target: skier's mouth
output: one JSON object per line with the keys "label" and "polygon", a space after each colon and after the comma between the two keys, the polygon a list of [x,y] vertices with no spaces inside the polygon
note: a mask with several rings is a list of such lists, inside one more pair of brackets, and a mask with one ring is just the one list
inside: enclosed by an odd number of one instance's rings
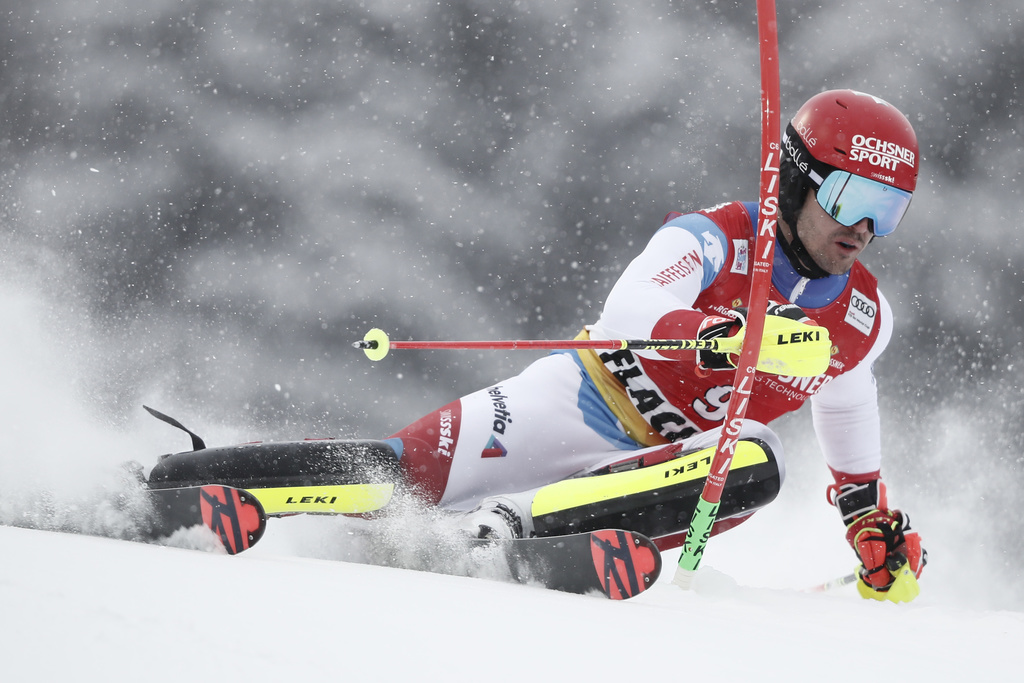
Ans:
{"label": "skier's mouth", "polygon": [[859,240],[852,238],[840,237],[835,240],[835,244],[837,244],[842,251],[849,253],[857,252],[863,248],[863,246]]}

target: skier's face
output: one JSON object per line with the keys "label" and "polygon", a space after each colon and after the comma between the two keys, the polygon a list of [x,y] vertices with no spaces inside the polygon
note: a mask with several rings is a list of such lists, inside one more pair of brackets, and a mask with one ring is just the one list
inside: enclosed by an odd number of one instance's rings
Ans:
{"label": "skier's face", "polygon": [[849,271],[863,250],[871,240],[873,235],[870,229],[870,220],[866,218],[848,227],[837,222],[820,206],[811,191],[807,196],[802,210],[797,221],[797,232],[806,249],[817,265],[830,274],[842,274]]}

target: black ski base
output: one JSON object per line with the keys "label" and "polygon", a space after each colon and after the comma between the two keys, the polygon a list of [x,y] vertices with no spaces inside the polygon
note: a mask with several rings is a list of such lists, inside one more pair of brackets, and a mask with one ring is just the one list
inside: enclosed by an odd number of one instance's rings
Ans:
{"label": "black ski base", "polygon": [[600,594],[615,600],[628,599],[650,588],[660,575],[662,563],[660,552],[653,542],[642,534],[621,530],[608,529],[562,536],[544,537],[498,541],[487,540],[471,541],[478,548],[498,547],[504,552],[513,581],[576,594]]}
{"label": "black ski base", "polygon": [[228,554],[237,554],[253,546],[264,534],[267,518],[262,506],[255,496],[244,490],[223,485],[206,485],[163,489],[146,489],[145,494],[151,504],[152,516],[147,535],[150,541],[169,536],[178,530],[202,525],[214,532],[221,545]]}

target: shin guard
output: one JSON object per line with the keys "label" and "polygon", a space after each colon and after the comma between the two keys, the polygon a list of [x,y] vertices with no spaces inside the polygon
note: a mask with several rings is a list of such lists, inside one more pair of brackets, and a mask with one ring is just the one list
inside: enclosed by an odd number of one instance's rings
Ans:
{"label": "shin guard", "polygon": [[[613,528],[635,531],[655,539],[666,538],[666,543],[658,542],[662,549],[679,546],[689,525],[716,449],[709,448],[660,463],[631,470],[570,479],[540,488],[534,497],[531,509],[536,536],[549,536]],[[774,454],[766,443],[758,439],[744,439],[739,442],[722,498],[716,529],[733,526],[777,497],[781,484],[780,468]]]}

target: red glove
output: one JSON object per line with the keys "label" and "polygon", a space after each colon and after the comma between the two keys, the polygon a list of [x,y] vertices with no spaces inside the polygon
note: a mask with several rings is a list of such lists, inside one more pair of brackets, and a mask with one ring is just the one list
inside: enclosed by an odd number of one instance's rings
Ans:
{"label": "red glove", "polygon": [[[705,318],[699,326],[696,339],[707,340],[735,336],[746,323],[746,309],[736,309],[729,312],[729,317],[725,316],[712,315]],[[698,373],[703,374],[713,370],[723,370],[736,369],[738,362],[738,356],[734,354],[729,354],[705,350],[697,351],[698,367]]]}
{"label": "red glove", "polygon": [[910,525],[909,516],[898,510],[889,510],[884,483],[878,478],[857,482],[840,476],[840,482],[827,488],[829,501],[838,508],[847,527],[846,537],[861,562],[860,579],[871,592],[885,593],[892,587],[900,570],[906,565],[917,579],[927,562],[927,553],[921,546],[920,538]]}

